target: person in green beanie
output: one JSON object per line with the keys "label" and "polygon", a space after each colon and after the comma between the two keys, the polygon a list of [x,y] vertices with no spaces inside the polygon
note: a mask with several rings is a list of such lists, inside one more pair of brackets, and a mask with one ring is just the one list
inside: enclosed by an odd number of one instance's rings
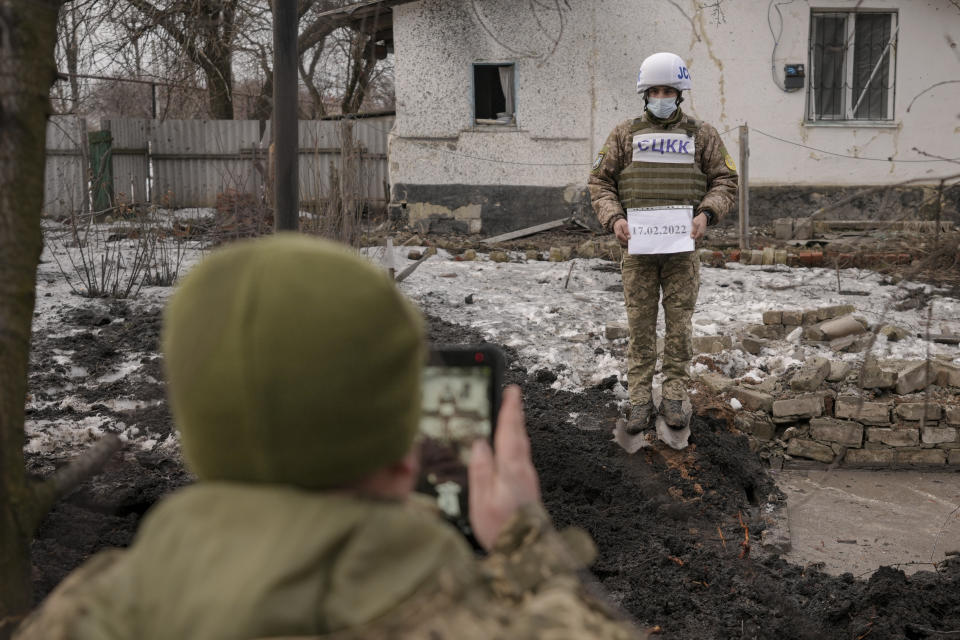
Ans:
{"label": "person in green beanie", "polygon": [[302,236],[284,234],[234,244],[211,255],[184,279],[166,309],[162,341],[171,405],[186,462],[199,481],[166,497],[147,514],[130,549],[100,552],[65,579],[14,636],[20,640],[219,640],[300,638],[372,639],[381,638],[635,638],[645,636],[588,590],[577,575],[596,552],[582,530],[555,531],[542,505],[518,388],[505,389],[493,449],[485,440],[474,443],[469,471],[471,525],[488,556],[477,558],[461,534],[412,492],[419,470],[417,431],[420,403],[420,381],[426,351],[422,316],[382,272],[342,246]]}

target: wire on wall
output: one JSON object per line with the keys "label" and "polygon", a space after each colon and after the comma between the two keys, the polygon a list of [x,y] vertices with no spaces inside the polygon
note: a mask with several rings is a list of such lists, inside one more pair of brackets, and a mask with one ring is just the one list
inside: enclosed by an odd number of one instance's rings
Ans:
{"label": "wire on wall", "polygon": [[[785,2],[776,2],[776,0],[771,0],[768,5],[767,16],[768,25],[773,39],[773,46],[771,56],[771,71],[773,83],[782,91],[788,93],[794,92],[800,89],[788,89],[780,84],[777,78],[776,65],[776,53],[783,30],[784,24],[783,16],[779,6],[791,4],[795,0],[788,0]],[[779,22],[778,31],[775,32],[771,17],[771,9],[775,10],[777,14]]]}

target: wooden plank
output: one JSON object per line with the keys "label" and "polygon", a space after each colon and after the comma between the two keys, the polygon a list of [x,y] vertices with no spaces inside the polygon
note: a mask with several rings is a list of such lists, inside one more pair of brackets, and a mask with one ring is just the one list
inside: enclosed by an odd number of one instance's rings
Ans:
{"label": "wooden plank", "polygon": [[563,226],[569,222],[570,218],[567,217],[562,219],[529,227],[492,237],[481,241],[486,244],[493,244],[531,235],[544,231]]}

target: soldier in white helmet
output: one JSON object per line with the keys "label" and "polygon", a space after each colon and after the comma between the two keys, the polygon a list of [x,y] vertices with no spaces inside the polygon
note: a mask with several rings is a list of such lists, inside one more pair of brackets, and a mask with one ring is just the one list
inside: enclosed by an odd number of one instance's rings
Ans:
{"label": "soldier in white helmet", "polygon": [[[734,207],[738,186],[736,168],[714,127],[687,115],[680,109],[684,91],[691,90],[691,78],[685,62],[676,54],[661,52],[647,57],[641,65],[636,91],[644,97],[645,109],[640,116],[620,123],[607,138],[594,163],[588,182],[594,209],[600,223],[626,247],[629,240],[628,212],[667,211],[671,216],[675,210],[678,221],[689,220],[690,238],[699,241],[708,225],[715,224]],[[652,401],[652,384],[656,362],[656,323],[661,293],[666,329],[662,368],[664,376],[660,413],[668,427],[680,430],[688,425],[689,412],[682,409],[689,381],[688,365],[692,355],[692,316],[699,289],[699,258],[694,250],[660,253],[655,245],[649,253],[624,255],[621,266],[629,326],[628,381],[631,411],[625,430],[632,436],[650,429],[656,410]]]}

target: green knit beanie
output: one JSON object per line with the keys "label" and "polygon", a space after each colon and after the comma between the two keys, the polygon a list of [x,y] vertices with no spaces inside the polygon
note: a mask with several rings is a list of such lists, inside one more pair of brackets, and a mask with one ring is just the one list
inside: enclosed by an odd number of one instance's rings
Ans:
{"label": "green knit beanie", "polygon": [[419,422],[421,374],[425,356],[422,316],[382,271],[338,244],[295,234],[280,234],[263,239],[239,242],[212,254],[188,274],[166,307],[162,340],[170,400],[188,466],[203,480],[280,483],[311,489],[342,488],[403,457],[410,449]]}

